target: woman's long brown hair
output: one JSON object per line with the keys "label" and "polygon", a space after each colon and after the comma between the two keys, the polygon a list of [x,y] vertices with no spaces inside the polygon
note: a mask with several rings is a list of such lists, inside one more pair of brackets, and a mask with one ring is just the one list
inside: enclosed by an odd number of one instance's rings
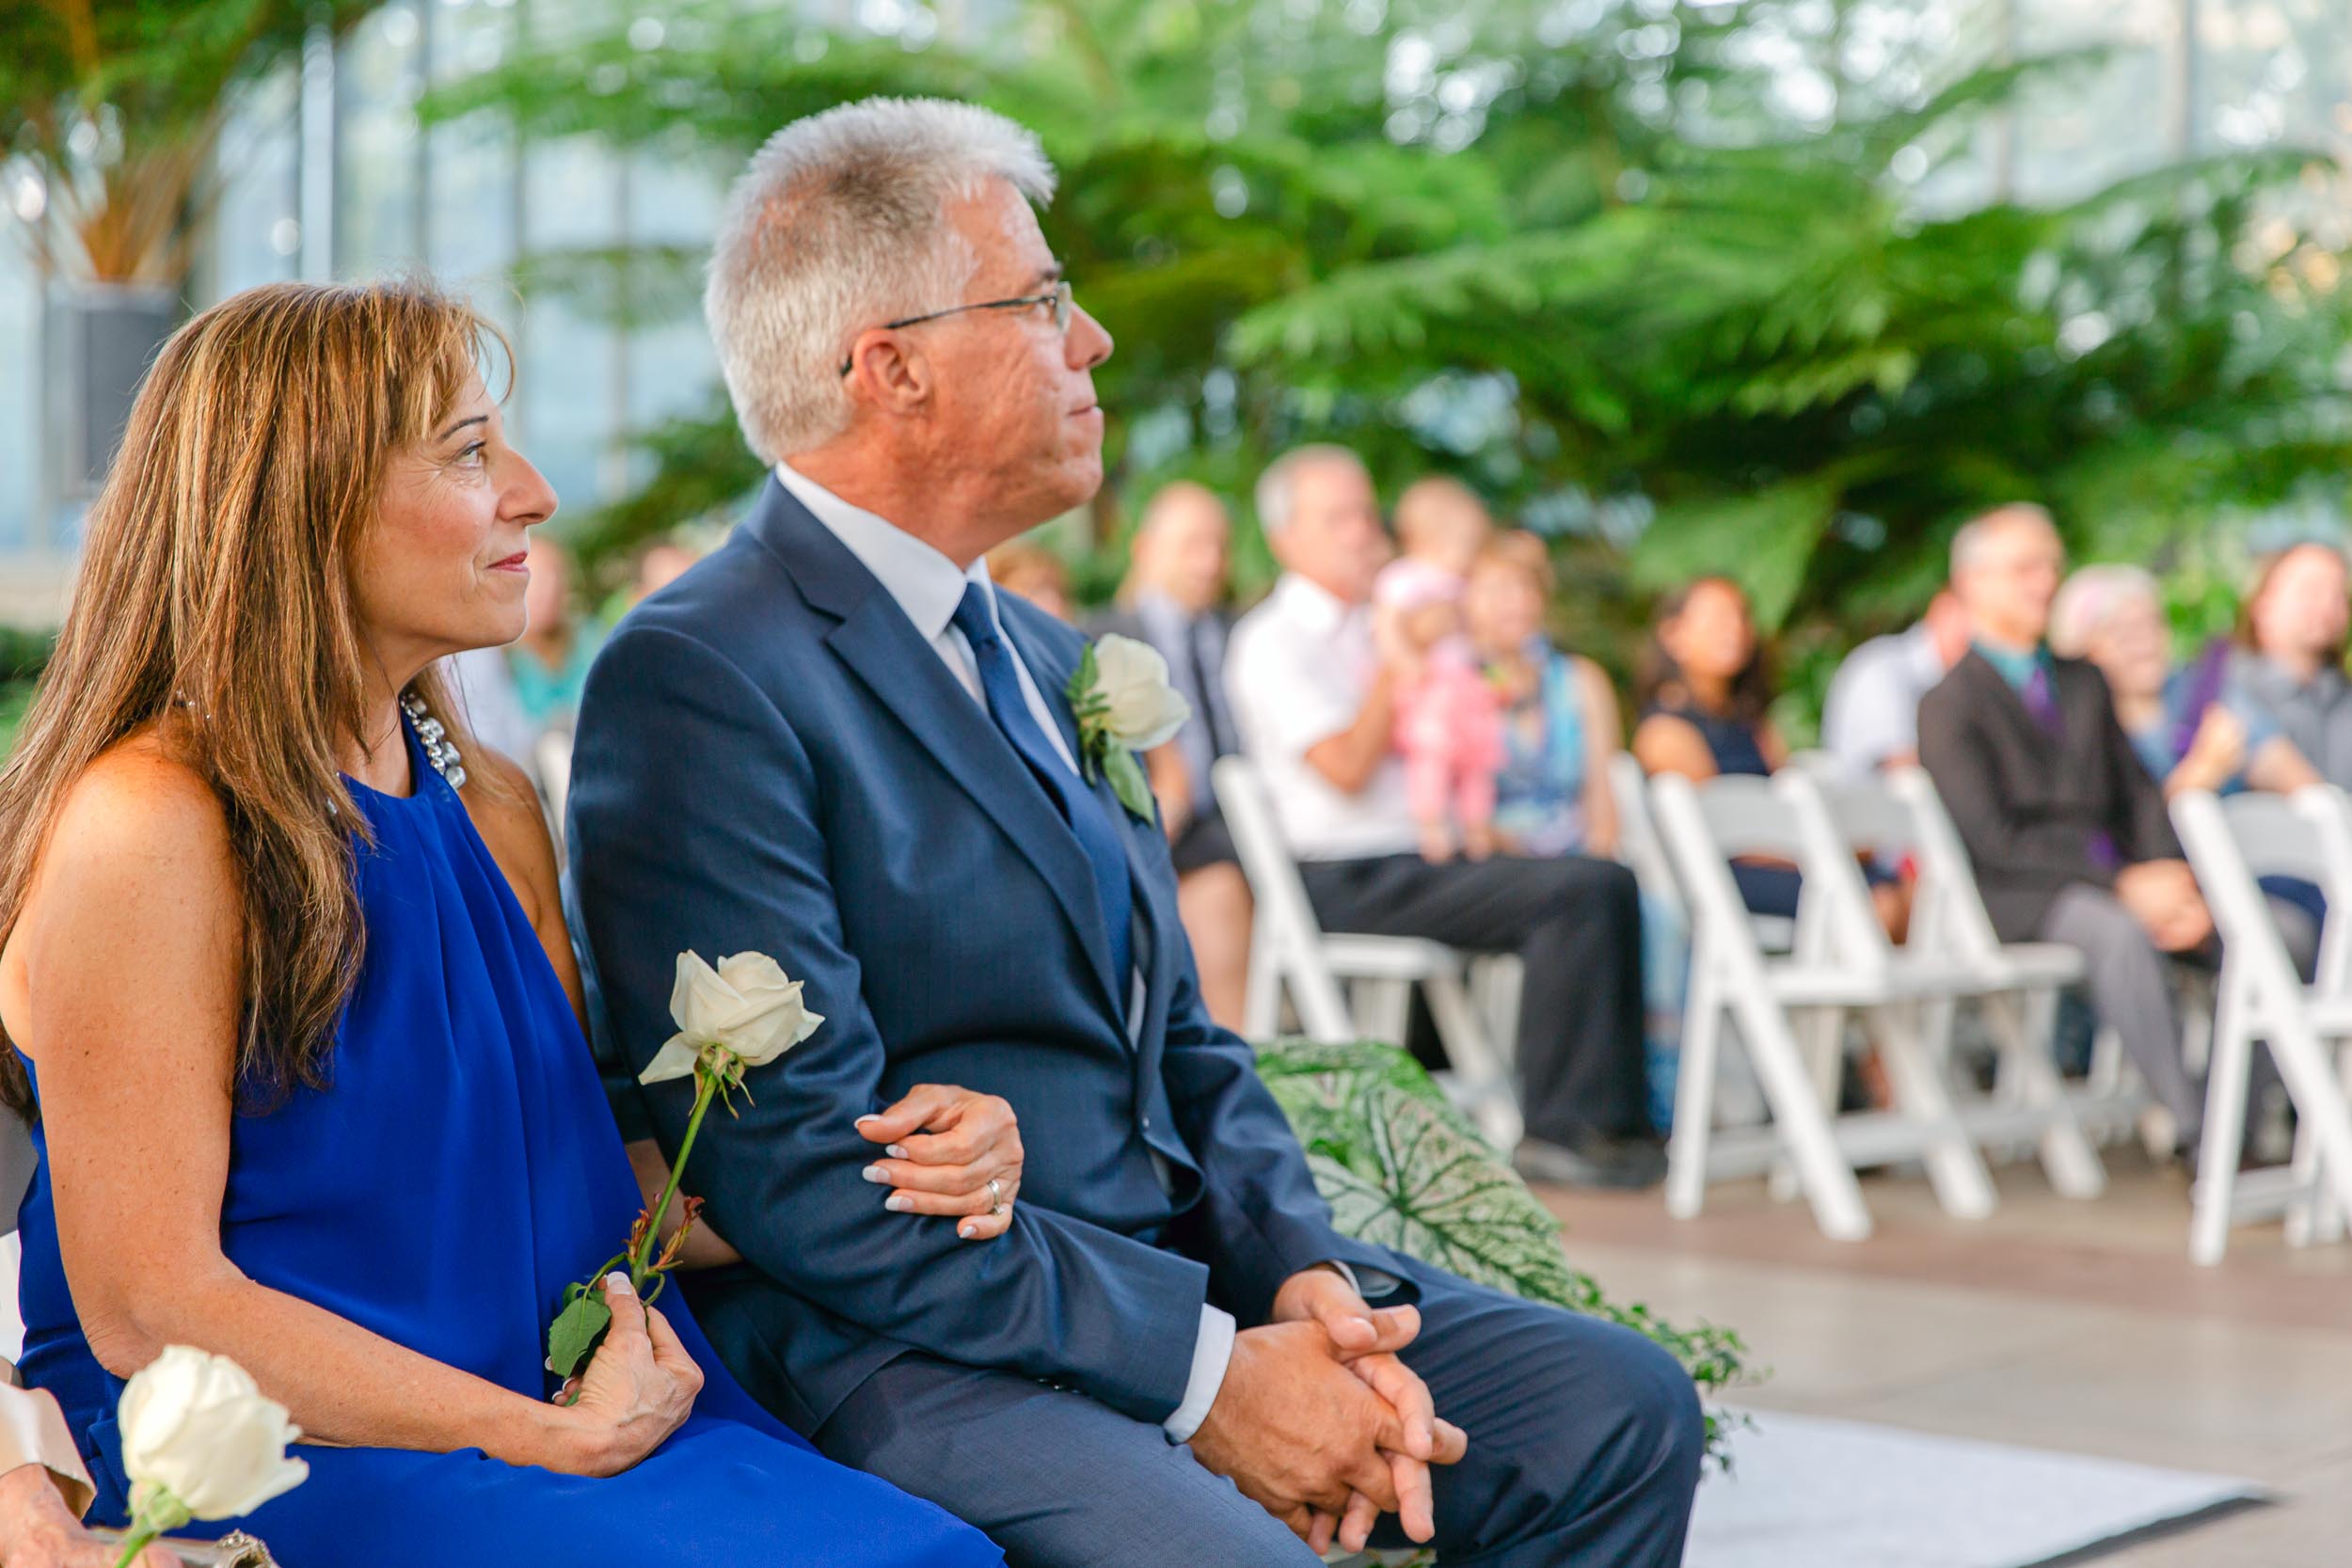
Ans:
{"label": "woman's long brown hair", "polygon": [[[390,456],[427,436],[499,336],[474,310],[421,281],[351,286],[279,283],[240,293],[188,322],[166,344],[137,395],[122,446],[88,519],[72,606],[0,783],[0,942],[14,929],[51,828],[67,795],[97,757],[133,733],[159,723],[173,756],[206,778],[225,809],[239,883],[243,1006],[234,1086],[248,1109],[272,1104],[294,1085],[324,1086],[341,1012],[360,969],[363,933],[354,878],[353,834],[366,830],[338,767],[338,746],[362,736],[369,663],[350,581],[358,538],[375,518]],[[23,1059],[0,1049],[0,1100],[30,1119],[36,1109]],[[453,729],[459,720],[431,670],[411,686]]]}

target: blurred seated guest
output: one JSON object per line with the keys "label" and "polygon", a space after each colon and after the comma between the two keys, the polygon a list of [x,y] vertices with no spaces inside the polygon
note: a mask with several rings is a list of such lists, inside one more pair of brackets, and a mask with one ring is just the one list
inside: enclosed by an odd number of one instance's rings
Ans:
{"label": "blurred seated guest", "polygon": [[1968,649],[1967,614],[1949,589],[1936,592],[1919,622],[1903,632],[1872,638],[1852,650],[1838,667],[1826,694],[1821,722],[1821,747],[1851,776],[1915,763],[1917,705]]}
{"label": "blurred seated guest", "polygon": [[[1621,723],[1615,692],[1606,673],[1591,660],[1557,649],[1545,633],[1547,607],[1555,585],[1549,551],[1541,539],[1524,531],[1497,535],[1473,560],[1465,587],[1464,612],[1469,634],[1502,703],[1504,760],[1498,777],[1497,829],[1500,847],[1506,853],[1538,856],[1580,853],[1611,858],[1616,851],[1619,823],[1608,769],[1620,748]],[[1648,1110],[1653,1124],[1662,1131],[1671,1125],[1687,985],[1688,937],[1675,910],[1644,892],[1640,898]]]}
{"label": "blurred seated guest", "polygon": [[2120,726],[2106,681],[2094,664],[2054,656],[2044,641],[2065,559],[2058,532],[2042,508],[2013,503],[1961,528],[1952,544],[1951,580],[1975,627],[1972,649],[1920,705],[1920,754],[1967,848],[1988,912],[2001,940],[2058,942],[2084,952],[2093,1003],[2175,1124],[2181,1148],[2194,1148],[2204,1107],[2182,1058],[2182,1019],[2164,955],[2197,953],[2214,934],[2210,916],[2171,829],[2162,794]]}
{"label": "blurred seated guest", "polygon": [[[1786,761],[1787,751],[1766,714],[1773,695],[1768,663],[1743,591],[1729,578],[1711,576],[1698,578],[1661,599],[1636,673],[1635,697],[1641,715],[1630,748],[1646,774],[1676,773],[1698,783],[1722,775],[1768,776]],[[1757,913],[1794,918],[1801,884],[1798,871],[1788,864],[1741,859],[1731,869],[1746,907]]]}
{"label": "blurred seated guest", "polygon": [[529,581],[525,597],[528,629],[507,651],[515,695],[527,721],[538,734],[572,729],[589,669],[601,644],[601,635],[580,611],[576,569],[570,551],[551,536],[542,534],[531,538],[528,556]]}
{"label": "blurred seated guest", "polygon": [[1067,567],[1058,556],[1046,547],[1022,540],[1012,540],[986,553],[991,578],[997,587],[1019,594],[1057,619],[1066,622],[1073,620],[1073,608],[1070,602]]}
{"label": "blurred seated guest", "polygon": [[2341,550],[2328,544],[2307,541],[2276,553],[2264,563],[2244,607],[2238,635],[2240,648],[2229,669],[2232,704],[2265,714],[2322,778],[2342,787],[2352,787],[2352,689],[2344,671],[2348,622],[2346,562]]}
{"label": "blurred seated guest", "polygon": [[1146,506],[1131,546],[1131,566],[1112,607],[1088,626],[1089,636],[1121,635],[1149,643],[1167,660],[1171,682],[1192,707],[1192,716],[1175,736],[1145,758],[1178,877],[1179,911],[1193,950],[1203,1002],[1215,1022],[1238,1032],[1242,1022],[1253,907],[1230,832],[1213,794],[1210,766],[1239,748],[1222,677],[1231,618],[1227,609],[1231,524],[1223,501],[1202,485],[1182,481],[1163,487]]}
{"label": "blurred seated guest", "polygon": [[1374,582],[1389,552],[1370,477],[1354,453],[1334,446],[1306,446],[1279,458],[1260,480],[1256,499],[1261,524],[1284,574],[1268,598],[1235,627],[1226,680],[1245,752],[1257,764],[1319,920],[1328,930],[1419,936],[1474,951],[1519,953],[1526,972],[1517,1057],[1529,1137],[1518,1153],[1522,1168],[1545,1180],[1623,1186],[1654,1183],[1664,1168],[1645,1111],[1639,910],[1632,875],[1613,863],[1581,856],[1430,863],[1418,855],[1419,835],[1395,748],[1396,667],[1381,658],[1369,612]]}
{"label": "blurred seated guest", "polygon": [[1612,857],[1617,842],[1616,810],[1608,777],[1609,761],[1620,748],[1620,718],[1614,691],[1605,672],[1591,660],[1558,650],[1545,634],[1545,614],[1554,583],[1548,552],[1539,538],[1514,531],[1495,538],[1472,560],[1463,602],[1465,629],[1502,704],[1502,751],[1495,822],[1502,850],[1536,857],[1573,852]]}
{"label": "blurred seated guest", "polygon": [[1457,594],[1474,558],[1492,532],[1492,522],[1483,500],[1466,483],[1447,476],[1428,476],[1410,484],[1399,498],[1394,511],[1398,556],[1382,570],[1374,596],[1376,607],[1406,592],[1403,583],[1418,579],[1425,592]]}
{"label": "blurred seated guest", "polygon": [[[95,1495],[91,1481],[56,1400],[48,1392],[0,1385],[0,1568],[116,1568],[120,1547],[99,1541],[80,1522]],[[135,1568],[179,1568],[180,1558],[159,1543],[145,1549],[135,1560]]]}
{"label": "blurred seated guest", "polygon": [[2193,789],[2225,793],[2246,788],[2290,793],[2319,777],[2262,705],[2233,697],[2219,683],[2195,709],[2200,666],[2169,671],[2168,632],[2156,580],[2137,565],[2107,563],[2081,567],[2068,578],[2052,605],[2048,642],[2054,656],[2089,660],[2105,675],[2119,722],[2153,778],[2160,782],[2167,797]]}

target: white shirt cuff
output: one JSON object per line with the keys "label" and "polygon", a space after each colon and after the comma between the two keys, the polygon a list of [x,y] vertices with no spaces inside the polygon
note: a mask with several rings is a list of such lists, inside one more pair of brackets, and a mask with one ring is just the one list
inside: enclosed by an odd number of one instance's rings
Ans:
{"label": "white shirt cuff", "polygon": [[1320,1264],[1339,1274],[1358,1294],[1368,1302],[1392,1293],[1400,1288],[1401,1279],[1381,1270],[1370,1269],[1359,1272],[1347,1263],[1338,1259],[1326,1259]]}
{"label": "white shirt cuff", "polygon": [[1174,1444],[1187,1443],[1204,1420],[1219,1390],[1229,1364],[1236,1332],[1235,1321],[1230,1313],[1203,1303],[1192,1366],[1183,1402],[1162,1424],[1168,1439]]}

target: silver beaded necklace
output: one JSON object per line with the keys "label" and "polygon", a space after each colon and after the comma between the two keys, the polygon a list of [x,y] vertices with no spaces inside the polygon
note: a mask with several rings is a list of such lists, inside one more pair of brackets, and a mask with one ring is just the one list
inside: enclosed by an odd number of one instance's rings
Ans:
{"label": "silver beaded necklace", "polygon": [[413,691],[405,691],[401,698],[401,707],[415,726],[428,762],[453,788],[462,788],[468,780],[458,748],[448,739],[446,727],[432,715],[425,702]]}

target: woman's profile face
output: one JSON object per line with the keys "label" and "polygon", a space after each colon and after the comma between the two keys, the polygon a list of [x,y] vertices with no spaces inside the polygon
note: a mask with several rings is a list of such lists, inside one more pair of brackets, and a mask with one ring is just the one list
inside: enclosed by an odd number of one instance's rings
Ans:
{"label": "woman's profile face", "polygon": [[428,661],[451,653],[510,642],[525,630],[530,529],[553,515],[558,499],[537,469],[504,440],[501,412],[476,376],[419,443],[391,454],[376,519],[359,540],[354,594],[364,632],[386,665]]}
{"label": "woman's profile face", "polygon": [[1661,642],[1679,667],[1692,677],[1727,682],[1736,678],[1754,656],[1755,638],[1746,602],[1738,590],[1723,582],[1706,581],[1693,588],[1677,614],[1661,627]]}

